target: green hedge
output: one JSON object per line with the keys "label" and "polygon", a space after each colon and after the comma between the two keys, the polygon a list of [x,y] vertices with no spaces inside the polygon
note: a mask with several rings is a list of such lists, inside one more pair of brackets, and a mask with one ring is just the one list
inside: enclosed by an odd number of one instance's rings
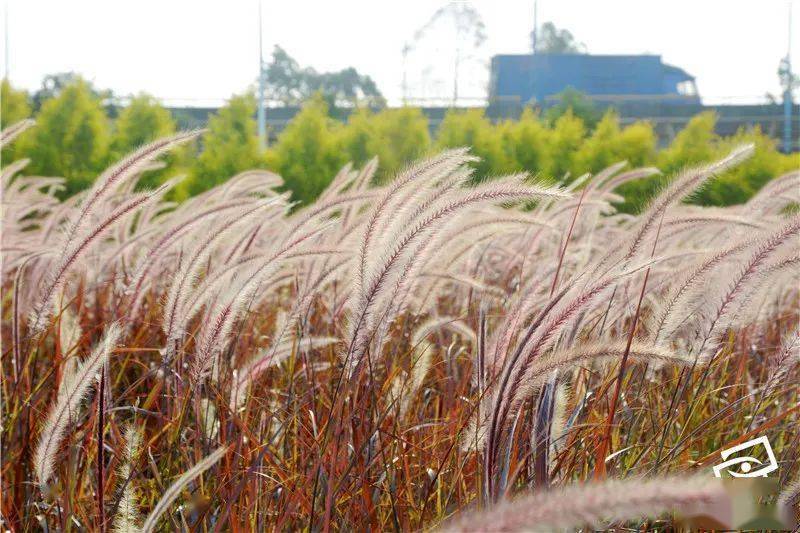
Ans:
{"label": "green hedge", "polygon": [[[665,181],[688,166],[719,158],[735,145],[751,141],[756,147],[756,154],[744,164],[718,177],[692,200],[703,205],[726,205],[744,202],[768,180],[797,167],[797,156],[778,153],[775,141],[757,129],[742,131],[727,139],[714,133],[716,118],[713,113],[697,114],[666,148],[658,149],[652,124],[642,121],[623,126],[613,110],[597,118],[577,97],[548,111],[546,118],[527,108],[518,119],[492,123],[480,109],[448,111],[433,139],[430,135],[427,119],[420,109],[407,107],[373,112],[365,108],[354,111],[345,124],[331,118],[324,98],[311,98],[269,149],[261,151],[256,136],[255,101],[252,95],[235,96],[210,119],[207,133],[199,142],[167,158],[168,168],[147,176],[144,181],[149,187],[178,172],[189,176],[178,189],[177,197],[199,193],[249,168],[268,168],[282,175],[295,200],[304,203],[313,201],[339,169],[350,160],[358,167],[377,154],[380,164],[377,181],[387,181],[411,161],[448,147],[468,146],[480,160],[474,164],[476,181],[522,170],[549,182],[567,182],[587,172],[595,173],[622,159],[632,166],[657,166],[664,174],[624,185],[618,192],[627,198],[620,208],[629,212],[638,210]],[[175,131],[174,121],[158,102],[146,95],[136,96],[115,121],[109,118],[90,84],[78,78],[41,106],[36,117],[39,126],[30,130],[4,157],[31,157],[29,172],[44,175],[60,175],[69,178],[69,193],[86,187],[105,166],[131,148]],[[31,114],[28,96],[2,83],[2,114],[4,126]]]}

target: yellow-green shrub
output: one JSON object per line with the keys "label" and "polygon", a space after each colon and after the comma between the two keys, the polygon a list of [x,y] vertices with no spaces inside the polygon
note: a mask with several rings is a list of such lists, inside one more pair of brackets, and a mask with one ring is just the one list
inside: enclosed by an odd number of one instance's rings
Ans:
{"label": "yellow-green shrub", "polygon": [[530,108],[526,108],[518,120],[507,120],[497,126],[501,130],[502,144],[505,149],[507,158],[514,171],[525,171],[545,179],[552,178],[548,174],[551,167],[551,161],[549,140],[551,133],[544,122],[540,119],[539,115]]}
{"label": "yellow-green shrub", "polygon": [[742,128],[734,136],[717,139],[716,155],[721,155],[742,144],[753,143],[755,148],[754,154],[745,162],[710,182],[708,186],[699,192],[696,202],[705,205],[727,205],[743,203],[770,180],[798,167],[797,155],[785,155],[778,152],[777,141],[764,134],[759,127],[747,130]]}
{"label": "yellow-green shrub", "polygon": [[716,116],[713,112],[703,112],[691,118],[685,127],[677,134],[668,147],[660,152],[657,159],[658,166],[665,174],[670,175],[678,172],[688,166],[711,160],[717,152],[719,137],[715,132]]}
{"label": "yellow-green shrub", "polygon": [[428,129],[428,120],[419,108],[404,107],[395,109],[385,109],[373,114],[369,109],[360,109],[351,115],[347,123],[340,131],[339,144],[347,159],[353,162],[357,167],[362,165],[368,160],[377,155],[379,159],[378,180],[394,176],[401,168],[429,152],[431,141]]}
{"label": "yellow-green shrub", "polygon": [[267,166],[282,176],[288,190],[292,190],[292,199],[304,203],[310,203],[322,192],[339,169],[346,163],[348,158],[339,148],[338,135],[342,125],[329,117],[327,103],[318,95],[305,104],[302,109],[281,134],[277,142],[267,153]]}
{"label": "yellow-green shrub", "polygon": [[573,169],[576,155],[584,140],[586,129],[582,120],[574,115],[569,110],[556,119],[551,130],[549,141],[550,164],[546,173],[559,181]]}
{"label": "yellow-green shrub", "polygon": [[586,172],[596,173],[607,167],[620,161],[627,161],[631,166],[636,167],[644,165],[652,161],[655,155],[656,147],[656,136],[651,125],[646,122],[637,122],[621,129],[618,116],[615,111],[607,111],[592,133],[582,145],[576,156],[573,171],[575,175]]}
{"label": "yellow-green shrub", "polygon": [[[10,125],[29,117],[31,113],[31,108],[27,93],[22,90],[17,90],[12,87],[7,79],[3,79],[0,83],[0,129]],[[17,143],[13,143],[2,150],[1,161],[12,161],[18,158],[16,154],[19,152]]]}
{"label": "yellow-green shrub", "polygon": [[232,97],[218,113],[210,118],[208,125],[208,131],[202,140],[202,151],[198,157],[190,180],[186,185],[188,194],[196,194],[212,187],[245,170],[264,166],[264,157],[258,143],[254,116],[256,107],[255,98],[249,94]]}
{"label": "yellow-green shrub", "polygon": [[495,176],[510,171],[512,167],[503,148],[503,140],[500,131],[485,117],[483,109],[472,109],[465,111],[452,110],[447,112],[440,126],[436,140],[436,147],[439,149],[461,147],[470,147],[472,153],[481,160],[473,164],[477,180],[482,180],[489,176]]}
{"label": "yellow-green shrub", "polygon": [[[111,145],[111,154],[114,159],[120,159],[130,152],[150,142],[173,134],[176,130],[175,122],[170,113],[153,97],[143,92],[131,99],[128,105],[121,110],[115,122]],[[145,173],[139,181],[140,187],[151,188],[163,182],[165,178],[175,175],[178,167],[184,163],[188,152],[185,146],[173,150],[163,158],[166,168]]]}
{"label": "yellow-green shrub", "polygon": [[785,155],[778,152],[776,141],[766,135],[757,127],[753,129],[740,129],[735,136],[724,138],[715,133],[717,116],[711,112],[704,112],[693,117],[675,137],[667,148],[663,149],[655,158],[655,163],[663,172],[662,176],[654,177],[626,184],[617,191],[627,199],[620,207],[624,211],[635,212],[670,179],[687,168],[720,158],[740,144],[754,143],[755,152],[749,159],[735,168],[716,177],[688,200],[694,203],[705,205],[728,205],[742,203],[748,199],[769,180],[798,166],[796,155]]}
{"label": "yellow-green shrub", "polygon": [[4,78],[0,84],[0,127],[4,128],[9,125],[13,124],[30,116],[31,110],[26,91],[18,90],[13,88],[8,80]]}
{"label": "yellow-green shrub", "polygon": [[89,186],[109,161],[110,124],[100,101],[94,94],[88,83],[78,78],[63,88],[58,96],[45,101],[36,118],[36,126],[24,134],[17,144],[21,156],[30,158],[31,162],[26,169],[27,173],[48,176],[62,176],[67,178],[65,194],[72,194]]}

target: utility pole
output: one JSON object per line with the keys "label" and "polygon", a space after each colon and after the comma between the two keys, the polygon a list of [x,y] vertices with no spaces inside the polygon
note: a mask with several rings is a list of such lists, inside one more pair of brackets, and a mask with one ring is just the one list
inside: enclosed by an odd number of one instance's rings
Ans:
{"label": "utility pole", "polygon": [[258,18],[259,44],[259,66],[258,89],[258,111],[257,116],[259,141],[262,149],[267,148],[266,116],[265,103],[265,84],[266,86],[263,52],[262,10],[262,2],[259,0]]}
{"label": "utility pole", "polygon": [[788,40],[787,53],[785,58],[782,62],[780,72],[784,88],[783,98],[784,108],[784,131],[783,146],[784,152],[788,154],[792,152],[792,109],[793,105],[792,98],[792,91],[795,81],[791,66],[792,23],[792,5],[789,1],[788,10]]}
{"label": "utility pole", "polygon": [[4,4],[4,77],[5,80],[10,81],[10,57],[9,24],[9,13],[8,0]]}
{"label": "utility pole", "polygon": [[402,51],[402,66],[403,70],[402,75],[402,100],[403,106],[408,105],[408,95],[407,72],[407,65],[408,55],[411,50],[411,46],[408,42],[404,44]]}
{"label": "utility pole", "polygon": [[452,106],[455,107],[457,106],[458,96],[458,81],[460,61],[460,49],[457,45],[456,49],[454,61],[454,67],[453,90],[453,95]]}
{"label": "utility pole", "polygon": [[534,0],[533,19],[533,29],[531,33],[531,49],[532,55],[536,53],[537,38],[538,24],[538,0]]}

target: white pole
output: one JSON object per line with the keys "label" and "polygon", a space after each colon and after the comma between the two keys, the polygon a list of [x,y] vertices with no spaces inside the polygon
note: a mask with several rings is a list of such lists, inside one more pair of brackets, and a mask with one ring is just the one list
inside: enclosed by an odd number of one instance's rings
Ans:
{"label": "white pole", "polygon": [[402,50],[402,66],[403,70],[402,75],[402,102],[403,106],[406,106],[408,102],[407,70],[407,60],[410,47],[408,43],[405,43]]}
{"label": "white pole", "polygon": [[792,21],[792,5],[789,1],[788,10],[788,44],[787,53],[785,61],[786,76],[786,85],[784,88],[783,100],[784,106],[784,130],[783,147],[785,153],[791,153],[793,141],[792,128],[792,114],[793,108],[792,95],[793,75],[791,67]]}
{"label": "white pole", "polygon": [[265,107],[265,78],[263,54],[262,19],[262,2],[259,0],[259,5],[258,16],[259,22],[258,26],[259,36],[259,61],[258,94],[258,114],[257,116],[259,141],[262,149],[266,148],[267,142]]}

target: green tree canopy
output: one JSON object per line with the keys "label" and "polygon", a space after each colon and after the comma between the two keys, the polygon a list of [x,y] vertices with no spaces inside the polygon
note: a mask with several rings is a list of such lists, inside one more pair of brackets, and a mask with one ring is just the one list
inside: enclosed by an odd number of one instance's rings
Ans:
{"label": "green tree canopy", "polygon": [[303,203],[310,203],[324,190],[338,170],[346,163],[346,155],[339,149],[337,137],[341,124],[337,123],[328,116],[328,107],[321,95],[317,95],[306,103],[300,113],[295,117],[281,134],[277,142],[267,153],[268,166],[282,176],[288,189],[292,191],[292,198]]}
{"label": "green tree canopy", "polygon": [[[664,174],[626,183],[617,191],[627,199],[618,207],[627,213],[639,210],[660,187],[688,167],[720,159],[737,144],[755,143],[755,154],[742,164],[716,177],[688,201],[709,205],[727,205],[746,201],[770,179],[797,168],[796,154],[779,154],[775,141],[758,129],[743,129],[731,138],[716,135],[716,116],[709,112],[694,116],[665,149],[658,150],[653,125],[641,121],[622,126],[616,113],[610,110],[602,116],[580,92],[570,89],[562,93],[559,104],[539,115],[533,109],[525,109],[519,119],[493,124],[480,109],[448,111],[432,144],[426,116],[416,108],[384,109],[356,108],[345,125],[331,118],[324,92],[317,92],[282,133],[271,150],[261,151],[256,134],[254,96],[235,96],[208,121],[209,133],[198,143],[202,149],[190,162],[189,153],[199,147],[193,144],[170,152],[164,159],[167,169],[148,172],[140,182],[149,188],[187,168],[191,179],[180,184],[177,196],[199,193],[251,168],[269,167],[283,176],[296,201],[312,202],[348,160],[359,167],[376,154],[380,159],[377,181],[393,177],[402,167],[434,150],[466,146],[482,160],[474,164],[477,180],[523,170],[553,181],[597,171],[625,159],[631,167],[657,166]],[[67,195],[87,187],[108,164],[144,144],[175,132],[175,119],[153,98],[143,93],[133,98],[128,106],[119,108],[113,127],[106,108],[109,92],[100,90],[72,73],[49,75],[37,95],[41,108],[4,80],[0,100],[3,127],[36,112],[37,125],[2,153],[4,159],[30,157],[29,173],[67,177]],[[289,72],[302,71],[285,53],[282,60]],[[290,89],[287,99],[301,94]],[[308,83],[296,91],[310,91]]]}
{"label": "green tree canopy", "polygon": [[[0,129],[1,129],[27,118],[31,115],[31,109],[27,92],[14,89],[7,79],[3,79],[0,88]],[[3,149],[0,158],[3,162],[11,161],[17,158],[19,152],[18,143],[13,143]]]}
{"label": "green tree canopy", "polygon": [[360,109],[351,116],[340,134],[340,145],[347,158],[357,166],[361,166],[372,157],[377,155],[379,159],[379,177],[382,179],[393,176],[404,166],[425,155],[430,149],[430,138],[427,119],[419,108],[404,107],[395,109],[386,109],[374,114],[367,109]]}
{"label": "green tree canopy", "polygon": [[668,147],[659,154],[658,163],[659,168],[666,174],[674,174],[687,166],[709,161],[715,156],[720,137],[715,133],[716,115],[712,112],[703,112],[691,118],[685,127],[677,134]]}
{"label": "green tree canopy", "polygon": [[202,139],[203,150],[197,158],[188,183],[188,193],[193,194],[199,193],[225,181],[236,174],[249,169],[263,167],[265,163],[263,154],[259,146],[254,116],[256,107],[255,99],[251,93],[232,97],[217,113],[209,119],[208,132]]}
{"label": "green tree canopy", "polygon": [[68,178],[66,194],[71,194],[88,186],[109,161],[108,152],[110,139],[108,119],[99,100],[92,91],[91,86],[80,78],[75,78],[72,82],[62,88],[57,96],[44,102],[36,119],[38,124],[24,135],[20,143],[20,152],[32,160],[28,169],[29,173],[51,176],[63,176]]}
{"label": "green tree canopy", "polygon": [[507,120],[502,125],[503,145],[515,171],[520,170],[545,178],[550,177],[545,174],[551,169],[549,138],[551,133],[535,111],[527,107],[517,121]]}
{"label": "green tree canopy", "polygon": [[570,109],[565,114],[557,118],[553,124],[548,141],[550,156],[550,165],[546,174],[557,180],[562,180],[567,173],[573,171],[576,154],[584,140],[586,133],[586,128],[582,120],[573,114]]}
{"label": "green tree canopy", "polygon": [[647,121],[637,121],[623,128],[620,135],[616,154],[620,159],[628,162],[631,167],[638,167],[650,165],[655,161],[658,141],[657,136],[652,124]]}
{"label": "green tree canopy", "polygon": [[596,173],[620,161],[627,161],[632,167],[638,167],[653,159],[655,155],[656,143],[655,133],[649,123],[643,122],[638,122],[623,129],[620,128],[619,119],[615,111],[609,109],[583,144],[576,155],[573,170],[575,174],[587,172]]}
{"label": "green tree canopy", "polygon": [[7,79],[3,79],[0,85],[0,128],[4,128],[9,125],[13,124],[30,116],[31,110],[27,92],[14,89]]}
{"label": "green tree canopy", "polygon": [[569,112],[581,119],[585,126],[591,129],[595,127],[600,119],[601,115],[592,102],[585,94],[571,87],[568,87],[558,95],[558,103],[546,109],[545,116],[548,122],[553,123],[560,117]]}
{"label": "green tree canopy", "polygon": [[[625,198],[624,202],[618,206],[623,212],[635,213],[640,211],[655,194],[680,172],[688,167],[713,160],[718,153],[718,146],[719,138],[714,131],[716,117],[712,112],[700,113],[692,118],[682,130],[677,134],[668,147],[663,149],[646,164],[655,164],[662,172],[662,174],[624,184],[617,192]],[[695,199],[708,194],[707,188],[695,195]]]}
{"label": "green tree canopy", "polygon": [[[49,74],[44,77],[40,89],[33,93],[31,100],[34,111],[38,112],[46,101],[59,96],[62,90],[78,81],[85,81],[80,75],[73,72],[60,72],[62,73]],[[92,95],[103,104],[106,112],[111,118],[115,118],[115,110],[112,102],[113,98],[113,92],[108,89],[101,90],[97,88],[92,84],[87,82],[88,87]]]}
{"label": "green tree canopy", "polygon": [[577,41],[570,31],[558,28],[551,22],[545,22],[536,34],[534,45],[534,53],[573,54],[586,53],[586,45]]}
{"label": "green tree canopy", "polygon": [[439,128],[436,143],[438,149],[461,147],[469,147],[474,155],[481,159],[473,165],[476,171],[476,179],[480,180],[493,175],[497,175],[507,172],[511,167],[504,149],[500,130],[496,127],[485,117],[483,109],[471,109],[466,111],[451,110],[447,112]]}
{"label": "green tree canopy", "polygon": [[753,155],[744,162],[711,181],[707,186],[699,191],[695,201],[702,205],[727,205],[743,203],[770,180],[790,171],[796,171],[798,167],[797,154],[782,154],[777,149],[778,141],[766,135],[757,127],[750,129],[741,128],[734,136],[718,139],[715,157],[722,157],[739,145],[751,143],[755,146]]}
{"label": "green tree canopy", "polygon": [[[374,114],[367,108],[360,108],[349,116],[348,121],[338,134],[338,144],[345,155],[356,167],[360,167],[372,157],[377,155],[381,159],[380,148],[376,140],[378,135]],[[379,164],[383,166],[383,160]]]}
{"label": "green tree canopy", "polygon": [[123,155],[154,140],[173,134],[176,128],[175,123],[169,112],[153,97],[144,93],[140,93],[132,98],[127,106],[122,109],[116,121],[112,144],[112,149],[115,156]]}
{"label": "green tree canopy", "polygon": [[431,144],[428,119],[419,108],[404,107],[396,109],[386,109],[376,115],[377,128],[381,144],[389,148],[380,157],[382,165],[382,175],[390,177],[395,175],[402,168],[427,154],[430,150]]}
{"label": "green tree canopy", "polygon": [[[132,98],[127,106],[120,112],[116,121],[111,144],[111,152],[114,159],[119,159],[138,148],[157,139],[168,136],[174,133],[176,129],[175,122],[169,112],[153,97],[144,93],[140,93]],[[151,188],[161,183],[168,173],[172,173],[177,162],[185,157],[186,149],[182,147],[171,150],[163,159],[167,165],[166,169],[146,173],[140,180],[140,186]]]}
{"label": "green tree canopy", "polygon": [[374,82],[369,76],[360,74],[354,68],[349,67],[336,72],[326,72],[320,73],[310,67],[301,68],[297,62],[280,46],[275,46],[271,62],[267,66],[266,76],[270,97],[275,99],[286,105],[299,105],[311,98],[314,94],[321,93],[330,106],[350,106],[358,104],[370,106],[385,106],[385,100]]}
{"label": "green tree canopy", "polygon": [[625,184],[617,191],[627,199],[620,207],[624,212],[637,212],[660,188],[686,169],[722,158],[737,146],[750,143],[755,146],[754,154],[744,162],[712,179],[687,201],[703,205],[731,205],[745,202],[769,180],[797,168],[796,154],[780,154],[777,149],[777,141],[764,134],[759,128],[739,130],[734,136],[723,138],[715,133],[716,115],[708,111],[694,116],[668,146],[643,164],[654,162],[663,171],[662,175]]}

